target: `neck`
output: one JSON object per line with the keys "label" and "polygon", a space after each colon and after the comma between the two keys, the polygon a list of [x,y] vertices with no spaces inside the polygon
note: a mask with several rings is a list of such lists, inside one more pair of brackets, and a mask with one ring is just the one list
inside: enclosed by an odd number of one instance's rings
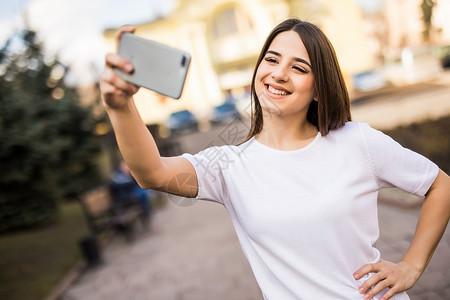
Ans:
{"label": "neck", "polygon": [[258,141],[270,147],[282,150],[293,150],[301,148],[310,143],[316,136],[318,131],[317,128],[306,120],[306,116],[300,119],[298,115],[286,116],[282,116],[271,114],[264,112],[263,115],[263,128],[260,133],[255,136]]}

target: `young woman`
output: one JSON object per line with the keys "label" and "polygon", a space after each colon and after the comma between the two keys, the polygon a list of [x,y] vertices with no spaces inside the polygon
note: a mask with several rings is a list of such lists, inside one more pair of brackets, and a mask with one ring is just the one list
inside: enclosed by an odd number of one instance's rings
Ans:
{"label": "young woman", "polygon": [[[412,287],[426,267],[447,225],[450,214],[450,178],[433,163],[424,157],[402,147],[387,136],[363,123],[351,122],[348,93],[332,46],[321,30],[312,24],[295,19],[289,19],[277,25],[267,38],[257,62],[252,82],[253,113],[251,130],[246,141],[237,146],[212,147],[195,155],[185,154],[179,157],[161,157],[151,135],[140,118],[132,98],[137,89],[112,73],[113,66],[132,73],[133,66],[115,53],[106,55],[106,68],[101,81],[102,95],[123,156],[141,186],[184,196],[215,201],[224,205],[228,210],[244,252],[251,266],[265,299],[410,299],[404,291]],[[414,238],[402,261],[395,263],[382,260],[379,251],[373,246],[379,235],[377,216],[377,196],[379,188],[395,186],[412,193],[426,196]],[[123,32],[134,32],[134,27],[124,26],[117,33],[117,43]],[[175,176],[182,176],[186,179],[180,186]]]}

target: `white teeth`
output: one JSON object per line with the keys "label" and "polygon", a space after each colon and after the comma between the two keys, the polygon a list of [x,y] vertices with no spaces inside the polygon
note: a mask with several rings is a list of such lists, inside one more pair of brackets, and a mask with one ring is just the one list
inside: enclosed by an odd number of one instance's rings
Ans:
{"label": "white teeth", "polygon": [[287,92],[286,91],[278,90],[269,85],[268,86],[268,90],[272,93],[279,95],[287,95]]}

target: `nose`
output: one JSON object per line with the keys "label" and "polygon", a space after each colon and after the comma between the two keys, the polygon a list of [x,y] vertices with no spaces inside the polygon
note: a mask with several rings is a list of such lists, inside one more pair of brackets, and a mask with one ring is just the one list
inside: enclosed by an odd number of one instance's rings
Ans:
{"label": "nose", "polygon": [[289,78],[285,69],[285,67],[280,64],[273,70],[271,75],[274,80],[278,82],[286,82],[290,79]]}

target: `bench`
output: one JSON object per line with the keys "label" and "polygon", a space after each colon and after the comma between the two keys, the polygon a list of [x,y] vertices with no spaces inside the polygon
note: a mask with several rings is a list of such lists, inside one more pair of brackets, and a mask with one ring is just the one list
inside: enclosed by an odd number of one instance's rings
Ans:
{"label": "bench", "polygon": [[90,265],[99,264],[99,248],[111,238],[111,236],[117,232],[123,235],[129,243],[133,241],[133,229],[135,221],[141,219],[144,223],[141,206],[137,200],[131,198],[126,201],[115,201],[112,196],[110,185],[104,185],[90,190],[78,196],[78,200],[81,205],[84,214],[90,231],[90,235],[83,238],[80,244],[83,254]]}

